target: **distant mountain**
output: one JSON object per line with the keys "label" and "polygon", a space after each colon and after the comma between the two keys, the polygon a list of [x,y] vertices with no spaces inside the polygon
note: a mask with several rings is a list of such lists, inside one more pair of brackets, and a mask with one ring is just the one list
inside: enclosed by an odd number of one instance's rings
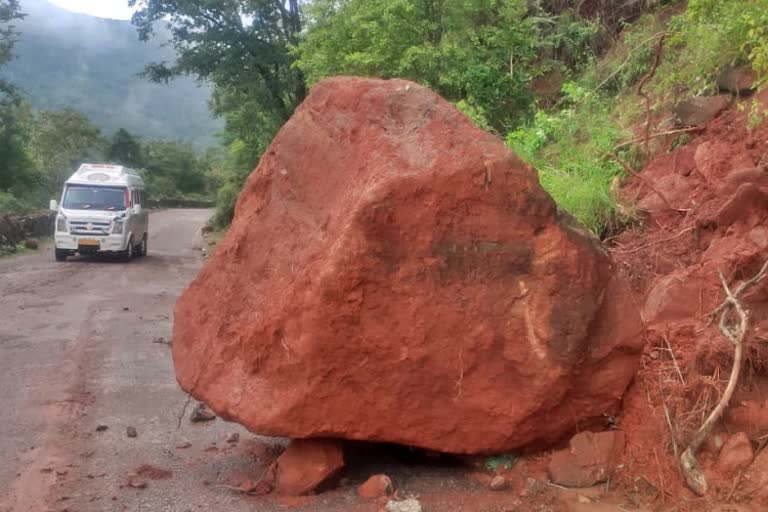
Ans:
{"label": "distant mountain", "polygon": [[207,84],[200,85],[190,78],[177,79],[167,85],[153,84],[137,76],[147,63],[174,60],[173,48],[161,46],[159,38],[144,44],[138,40],[136,31],[129,21],[110,20],[69,12],[43,0],[22,0],[22,9],[28,16],[15,24],[21,35],[15,49],[16,58],[0,70],[0,75],[20,88],[35,108],[48,109],[71,107],[84,113],[109,136],[120,127],[145,138],[182,139],[205,145],[214,143],[213,137],[222,127],[221,122],[211,117],[208,107],[210,88]]}

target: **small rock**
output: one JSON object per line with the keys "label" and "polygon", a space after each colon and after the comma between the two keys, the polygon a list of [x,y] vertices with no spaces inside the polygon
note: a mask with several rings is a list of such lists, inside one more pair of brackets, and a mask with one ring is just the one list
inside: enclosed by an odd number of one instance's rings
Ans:
{"label": "small rock", "polygon": [[166,338],[162,337],[156,337],[153,339],[153,343],[161,344],[165,344],[170,345],[172,344],[171,340],[167,340]]}
{"label": "small rock", "polygon": [[38,240],[34,239],[28,239],[24,241],[24,244],[25,248],[32,250],[36,250],[39,248],[39,244]]}
{"label": "small rock", "polygon": [[189,441],[185,440],[177,444],[176,447],[178,449],[186,449],[191,447],[192,445]]}
{"label": "small rock", "polygon": [[239,433],[232,433],[227,437],[226,442],[232,444],[238,443],[240,438],[240,437]]}
{"label": "small rock", "polygon": [[201,229],[202,233],[205,234],[212,232],[214,230],[212,225],[208,224],[204,224],[202,228]]}
{"label": "small rock", "polygon": [[757,75],[751,66],[728,66],[721,71],[717,79],[718,89],[742,96],[750,94],[754,89],[757,82]]}
{"label": "small rock", "polygon": [[581,494],[579,494],[577,498],[578,502],[580,503],[587,504],[592,502],[592,500],[588,497]]}
{"label": "small rock", "polygon": [[385,508],[387,512],[422,512],[422,507],[419,501],[413,498],[400,501],[395,501],[391,500],[387,503]]}
{"label": "small rock", "polygon": [[524,488],[520,491],[519,495],[522,497],[535,497],[542,494],[546,493],[547,489],[547,485],[539,480],[530,477],[526,479]]}
{"label": "small rock", "polygon": [[137,436],[137,430],[132,426],[128,426],[126,430],[126,433],[129,438],[136,438]]}
{"label": "small rock", "polygon": [[749,467],[754,458],[754,450],[751,442],[748,436],[743,432],[739,432],[728,439],[721,449],[718,461],[718,468],[726,474],[733,474],[737,471]]}
{"label": "small rock", "polygon": [[147,464],[143,464],[136,468],[132,474],[145,478],[153,480],[163,480],[168,479],[172,477],[172,472],[166,469],[161,468]]}
{"label": "small rock", "polygon": [[387,475],[381,474],[375,474],[357,488],[358,495],[367,499],[375,499],[386,496],[390,496],[393,491],[393,487],[391,479]]}
{"label": "small rock", "polygon": [[96,427],[96,431],[99,432],[103,432],[107,430],[108,428],[108,426],[106,425],[100,425]]}
{"label": "small rock", "polygon": [[605,481],[612,476],[623,452],[625,440],[623,431],[607,431],[598,433],[588,432],[583,432],[576,435],[571,439],[569,449],[558,451],[553,454],[548,467],[549,474],[553,482],[568,487],[588,487]]}
{"label": "small rock", "polygon": [[128,476],[128,486],[133,488],[142,489],[147,487],[148,483],[146,479],[134,474]]}
{"label": "small rock", "polygon": [[698,97],[694,97],[681,102],[675,107],[674,112],[676,125],[680,127],[697,126],[701,125],[717,117],[721,112],[727,108],[730,103],[730,97],[726,95],[717,95],[719,96]]}
{"label": "small rock", "polygon": [[500,490],[504,490],[508,486],[507,481],[505,477],[501,475],[496,475],[491,481],[489,485],[490,489],[496,491]]}
{"label": "small rock", "polygon": [[130,309],[128,306],[124,306],[123,309],[123,311],[129,311]]}
{"label": "small rock", "polygon": [[318,487],[332,480],[343,468],[345,464],[343,451],[339,443],[333,440],[315,439],[293,439],[287,448],[278,458],[273,465],[277,490],[282,494],[296,496],[305,495],[313,491]]}
{"label": "small rock", "polygon": [[190,421],[194,423],[199,422],[205,422],[215,420],[216,416],[204,403],[200,402],[195,408],[191,414]]}

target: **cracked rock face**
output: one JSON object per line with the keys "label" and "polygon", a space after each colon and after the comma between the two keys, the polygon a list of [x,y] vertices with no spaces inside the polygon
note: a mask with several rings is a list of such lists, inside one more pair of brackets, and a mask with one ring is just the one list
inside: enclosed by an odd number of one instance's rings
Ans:
{"label": "cracked rock face", "polygon": [[561,214],[539,184],[536,173],[495,137],[473,126],[463,114],[430,90],[407,81],[334,78],[319,82],[278,135],[241,192],[231,230],[176,305],[173,347],[174,364],[180,384],[225,419],[237,421],[256,433],[300,438],[317,437],[394,442],[445,452],[466,454],[510,451],[525,445],[550,443],[614,411],[637,367],[642,344],[639,315],[609,257],[576,223]]}

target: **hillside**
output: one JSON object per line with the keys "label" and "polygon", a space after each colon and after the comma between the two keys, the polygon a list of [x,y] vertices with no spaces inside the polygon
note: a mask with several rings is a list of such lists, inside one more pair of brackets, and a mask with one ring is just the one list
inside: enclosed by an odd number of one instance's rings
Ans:
{"label": "hillside", "polygon": [[211,117],[207,105],[211,87],[200,86],[191,78],[179,79],[167,85],[152,84],[137,76],[148,62],[172,60],[174,55],[172,48],[162,48],[158,39],[146,44],[138,41],[135,29],[128,21],[108,20],[70,12],[42,0],[22,0],[22,9],[28,16],[16,25],[21,34],[15,50],[16,58],[3,69],[0,75],[20,88],[36,109],[53,109],[71,107],[84,113],[108,135],[121,127],[146,138],[185,139],[201,144],[210,144],[222,124]]}

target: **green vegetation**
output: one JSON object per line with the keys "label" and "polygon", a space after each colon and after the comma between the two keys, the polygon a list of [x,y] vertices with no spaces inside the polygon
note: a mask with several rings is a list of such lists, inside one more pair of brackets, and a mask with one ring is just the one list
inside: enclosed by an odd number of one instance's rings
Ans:
{"label": "green vegetation", "polygon": [[[307,87],[326,76],[341,74],[408,78],[435,89],[465,112],[477,125],[504,138],[509,146],[539,169],[542,184],[563,207],[599,236],[608,236],[633,220],[632,205],[620,205],[614,192],[627,173],[641,168],[646,148],[634,140],[644,127],[647,114],[637,86],[650,72],[660,40],[664,46],[660,65],[642,89],[649,99],[655,132],[667,129],[664,112],[681,97],[714,92],[717,73],[727,64],[750,64],[764,81],[768,76],[768,0],[647,0],[613,9],[596,2],[585,17],[582,3],[516,0],[235,0],[224,2],[205,0],[130,0],[138,9],[133,23],[144,41],[171,41],[176,60],[162,58],[144,67],[145,77],[157,83],[189,75],[212,85],[211,109],[225,122],[219,148],[202,153],[189,143],[145,140],[120,129],[107,141],[87,118],[71,110],[33,111],[13,88],[4,83],[1,109],[0,157],[9,163],[0,170],[0,206],[24,200],[39,201],[40,190],[53,190],[75,162],[95,154],[141,169],[155,193],[169,197],[217,196],[216,225],[225,227],[232,218],[236,198],[244,182],[278,130],[305,96]],[[755,105],[749,107],[749,125],[754,127],[766,120],[766,113]],[[0,25],[19,16],[17,4],[10,18],[0,18]],[[0,58],[11,50],[0,45]],[[65,132],[75,137],[56,138]]]}
{"label": "green vegetation", "polygon": [[4,165],[0,166],[0,211],[21,211],[44,207],[49,199],[59,196],[64,181],[83,163],[107,161],[137,168],[145,177],[150,195],[157,198],[189,198],[200,199],[215,195],[215,181],[211,175],[213,163],[208,155],[199,155],[190,143],[171,141],[151,141],[145,144],[122,128],[117,132],[109,143],[101,133],[84,115],[71,109],[35,112],[12,91],[0,105],[2,128],[0,135],[0,160]]}
{"label": "green vegetation", "polygon": [[[607,54],[590,58],[582,73],[563,84],[561,98],[555,109],[540,110],[521,128],[511,131],[507,137],[508,144],[538,168],[543,185],[561,205],[597,234],[605,236],[632,220],[632,211],[618,203],[612,192],[616,180],[625,177],[627,167],[637,170],[641,167],[643,148],[636,144],[619,144],[631,140],[645,121],[643,101],[637,94],[638,82],[650,72],[656,48],[662,35],[666,34],[663,57],[654,77],[643,88],[651,99],[652,113],[663,112],[683,97],[715,92],[717,74],[726,64],[751,64],[764,81],[768,74],[768,0],[736,0],[725,2],[714,0],[689,0],[686,9],[673,16],[662,9],[653,9],[626,28]],[[748,118],[752,126],[761,123],[766,117],[754,105]],[[653,131],[662,131],[672,126],[654,124]]]}
{"label": "green vegetation", "polygon": [[488,471],[497,472],[499,469],[510,470],[515,466],[518,460],[518,456],[514,454],[502,454],[500,455],[487,457],[485,460],[485,466]]}
{"label": "green vegetation", "polygon": [[298,44],[302,28],[302,18],[298,0],[275,0],[212,2],[208,0],[130,0],[130,4],[140,7],[133,19],[142,40],[153,38],[159,21],[167,22],[177,57],[175,64],[157,63],[148,65],[144,73],[150,80],[161,82],[176,77],[190,74],[211,82],[214,87],[212,103],[214,112],[225,119],[225,131],[223,140],[227,150],[216,173],[221,187],[218,197],[217,225],[227,225],[231,219],[235,201],[245,179],[269,144],[274,135],[306,95],[306,85],[303,72],[293,65],[295,60],[289,49]]}
{"label": "green vegetation", "polygon": [[[8,82],[0,80],[0,212],[19,211],[44,207],[49,199],[60,194],[63,182],[85,161],[108,161],[131,166],[140,170],[146,178],[151,196],[162,198],[196,198],[213,197],[216,188],[212,168],[214,164],[208,154],[202,155],[189,143],[156,140],[145,143],[124,129],[117,130],[111,140],[107,140],[100,129],[84,114],[71,108],[47,110],[35,110],[23,97],[23,90]],[[24,18],[17,0],[0,0],[0,67],[10,63],[16,52],[16,43],[20,37],[14,25]],[[66,88],[66,81],[58,81],[48,76],[42,81]],[[113,90],[106,80],[99,85],[106,90]],[[40,81],[41,71],[35,80]]]}
{"label": "green vegetation", "polygon": [[522,157],[538,168],[541,184],[556,200],[561,207],[572,214],[595,233],[604,234],[615,230],[628,219],[611,191],[612,181],[625,175],[624,167],[608,156],[612,154],[617,143],[628,138],[628,134],[610,121],[610,109],[604,96],[587,90],[572,82],[568,82],[563,87],[564,92],[559,109],[553,112],[539,110],[529,123],[507,135],[507,143]]}
{"label": "green vegetation", "polygon": [[70,12],[58,7],[47,0],[23,0],[20,6],[26,17],[12,21],[18,35],[13,50],[14,57],[0,72],[0,77],[14,84],[36,110],[59,110],[70,108],[81,113],[106,134],[111,134],[122,128],[145,139],[174,139],[187,140],[202,146],[213,144],[223,124],[214,118],[209,108],[210,86],[188,77],[180,77],[169,84],[154,84],[138,76],[148,62],[174,60],[173,47],[164,44],[169,37],[163,26],[158,26],[158,39],[150,45],[139,41],[135,30],[129,21],[108,20]]}
{"label": "green vegetation", "polygon": [[528,83],[538,74],[579,62],[596,33],[597,26],[589,22],[574,20],[567,14],[557,15],[540,9],[531,11],[528,0],[396,0],[315,0],[309,9],[311,28],[297,50],[299,57],[297,64],[314,81],[325,76],[343,74],[408,78],[429,86],[460,105],[478,124],[503,132],[529,115],[534,100]]}

